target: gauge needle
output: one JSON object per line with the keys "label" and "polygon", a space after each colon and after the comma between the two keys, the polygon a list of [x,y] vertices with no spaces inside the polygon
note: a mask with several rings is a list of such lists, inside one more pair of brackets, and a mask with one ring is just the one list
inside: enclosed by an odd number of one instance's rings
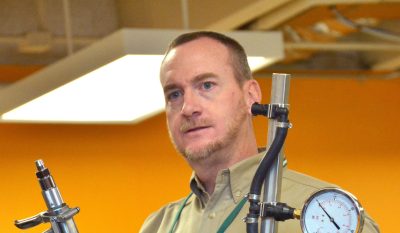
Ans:
{"label": "gauge needle", "polygon": [[335,221],[327,212],[322,206],[320,202],[317,200],[318,203],[322,210],[323,210],[330,220],[335,226],[339,231],[340,228],[339,226]]}

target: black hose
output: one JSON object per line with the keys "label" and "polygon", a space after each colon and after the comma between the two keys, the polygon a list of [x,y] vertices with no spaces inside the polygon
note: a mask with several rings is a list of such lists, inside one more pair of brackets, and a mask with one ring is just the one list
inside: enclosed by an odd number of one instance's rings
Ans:
{"label": "black hose", "polygon": [[251,110],[251,111],[254,116],[259,115],[269,116],[267,115],[270,114],[270,107],[269,109],[270,105],[268,104],[262,104],[256,103],[252,105]]}
{"label": "black hose", "polygon": [[250,189],[250,194],[255,194],[260,195],[262,186],[267,174],[267,172],[270,168],[273,162],[277,157],[282,147],[286,137],[288,130],[287,128],[277,128],[276,131],[275,137],[269,149],[261,162],[253,178]]}
{"label": "black hose", "polygon": [[246,229],[247,233],[254,233],[258,232],[258,222],[254,223],[247,223],[246,225]]}
{"label": "black hose", "polygon": [[[251,198],[253,195],[258,196],[260,195],[264,180],[265,180],[267,173],[274,161],[278,156],[283,146],[288,131],[288,127],[277,127],[274,139],[270,147],[266,153],[259,166],[253,178],[250,189],[249,198],[250,205],[249,212],[247,216],[247,220],[246,227],[247,233],[258,233],[258,219],[260,212],[259,200]],[[277,122],[288,123],[287,113],[280,116]]]}

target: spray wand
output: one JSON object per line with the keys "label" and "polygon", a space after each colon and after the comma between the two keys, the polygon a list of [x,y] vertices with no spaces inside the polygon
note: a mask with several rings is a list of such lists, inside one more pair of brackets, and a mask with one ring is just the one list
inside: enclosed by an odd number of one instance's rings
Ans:
{"label": "spray wand", "polygon": [[50,222],[52,227],[43,233],[78,233],[78,230],[72,217],[79,212],[79,208],[69,208],[67,204],[63,200],[61,196],[60,192],[53,179],[48,168],[46,168],[42,160],[38,160],[35,162],[37,169],[36,175],[42,190],[42,194],[48,210],[40,213],[32,217],[20,220],[16,220],[15,223],[16,227],[23,229],[27,229],[38,225],[42,223]]}

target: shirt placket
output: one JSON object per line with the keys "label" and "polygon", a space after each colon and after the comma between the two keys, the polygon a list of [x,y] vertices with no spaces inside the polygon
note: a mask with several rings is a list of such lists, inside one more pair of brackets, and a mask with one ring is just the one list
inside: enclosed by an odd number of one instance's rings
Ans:
{"label": "shirt placket", "polygon": [[[202,223],[198,224],[204,229],[212,229],[211,233],[212,232],[216,232],[217,230],[223,222],[226,217],[226,207],[230,205],[228,204],[233,201],[230,197],[229,176],[229,171],[226,170],[221,172],[221,174],[217,177],[216,184],[214,191],[204,208],[202,216]],[[198,232],[202,232],[200,228]]]}

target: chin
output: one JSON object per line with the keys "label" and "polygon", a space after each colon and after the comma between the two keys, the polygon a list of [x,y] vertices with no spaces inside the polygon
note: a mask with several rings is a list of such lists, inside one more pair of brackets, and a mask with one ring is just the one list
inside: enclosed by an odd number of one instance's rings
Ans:
{"label": "chin", "polygon": [[211,153],[206,149],[186,149],[183,154],[186,159],[192,162],[197,162],[205,160],[210,157],[211,157]]}
{"label": "chin", "polygon": [[214,141],[206,143],[205,143],[201,145],[198,145],[190,147],[191,146],[186,147],[182,154],[190,161],[195,161],[193,162],[204,160],[210,158],[213,154],[215,152],[221,149],[223,144],[219,141]]}

